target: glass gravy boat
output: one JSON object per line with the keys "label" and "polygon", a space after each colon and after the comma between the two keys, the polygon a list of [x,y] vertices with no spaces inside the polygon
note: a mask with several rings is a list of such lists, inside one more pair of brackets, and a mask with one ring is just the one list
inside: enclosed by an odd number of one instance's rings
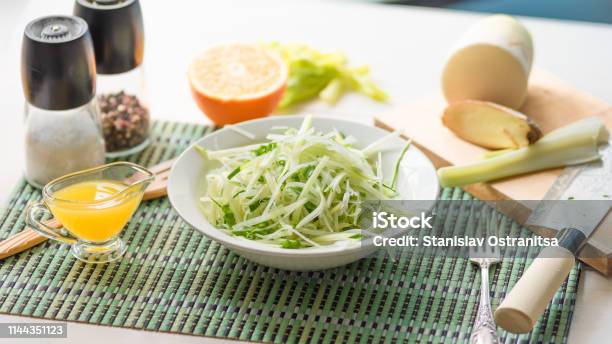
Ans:
{"label": "glass gravy boat", "polygon": [[[49,182],[43,189],[43,201],[31,204],[26,211],[26,222],[32,229],[49,238],[72,245],[71,252],[77,259],[90,263],[107,263],[120,258],[126,250],[126,245],[119,237],[126,224],[140,204],[146,188],[154,178],[153,173],[138,165],[126,162],[116,162],[64,176]],[[39,215],[50,212],[65,228],[55,229],[38,220]]]}

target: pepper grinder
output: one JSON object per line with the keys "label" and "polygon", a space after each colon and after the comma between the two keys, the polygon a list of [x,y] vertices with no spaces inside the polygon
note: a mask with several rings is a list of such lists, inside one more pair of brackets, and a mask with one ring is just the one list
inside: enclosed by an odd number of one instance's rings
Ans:
{"label": "pepper grinder", "polygon": [[82,18],[87,22],[93,39],[98,77],[98,103],[100,108],[103,132],[106,143],[107,156],[112,158],[124,156],[141,151],[149,144],[150,124],[149,104],[147,100],[143,65],[144,41],[144,32],[141,8],[138,0],[75,0],[73,14]]}
{"label": "pepper grinder", "polygon": [[21,58],[21,73],[23,90],[26,100],[24,125],[25,129],[26,179],[34,186],[41,187],[55,178],[77,171],[94,167],[105,163],[105,149],[99,121],[99,116],[95,98],[96,71],[92,41],[85,20],[72,16],[49,16],[36,19],[27,24],[23,35]]}

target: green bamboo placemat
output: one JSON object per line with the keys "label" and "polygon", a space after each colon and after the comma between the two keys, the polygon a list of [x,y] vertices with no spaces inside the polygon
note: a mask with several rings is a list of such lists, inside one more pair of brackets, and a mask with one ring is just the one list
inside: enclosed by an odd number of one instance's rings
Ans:
{"label": "green bamboo placemat", "polygon": [[[407,342],[460,343],[467,342],[475,316],[479,293],[479,272],[465,258],[436,258],[412,259],[403,255],[394,260],[382,253],[344,267],[320,272],[297,273],[278,270],[251,263],[205,237],[184,223],[172,209],[167,199],[143,202],[122,235],[130,247],[120,262],[104,265],[85,264],[70,256],[68,246],[50,240],[34,248],[0,262],[0,312],[5,313],[123,327],[279,343],[304,342]],[[531,334],[517,336],[498,330],[503,342],[566,343],[577,288],[579,268],[575,268]],[[200,125],[156,122],[153,129],[153,145],[129,160],[148,166],[174,157],[211,129]],[[23,210],[29,202],[39,199],[39,192],[21,180],[0,217],[0,239],[24,229]],[[494,308],[498,305],[510,286],[514,284],[531,258],[506,260],[492,270],[491,290]],[[470,199],[469,195],[457,189],[444,189],[442,199]],[[526,231],[510,221],[504,221],[499,235]],[[532,250],[525,253],[532,258],[538,253]]]}

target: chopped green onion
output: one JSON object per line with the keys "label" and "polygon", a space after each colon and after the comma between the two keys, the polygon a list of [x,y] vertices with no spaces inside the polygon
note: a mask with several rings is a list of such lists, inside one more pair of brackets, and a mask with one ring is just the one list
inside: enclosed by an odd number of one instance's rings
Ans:
{"label": "chopped green onion", "polygon": [[263,155],[270,152],[271,151],[275,148],[277,144],[274,142],[271,143],[262,145],[257,148],[253,150],[253,153],[257,156]]}
{"label": "chopped green onion", "polygon": [[236,175],[240,172],[240,166],[236,168],[228,174],[227,179],[230,180]]}

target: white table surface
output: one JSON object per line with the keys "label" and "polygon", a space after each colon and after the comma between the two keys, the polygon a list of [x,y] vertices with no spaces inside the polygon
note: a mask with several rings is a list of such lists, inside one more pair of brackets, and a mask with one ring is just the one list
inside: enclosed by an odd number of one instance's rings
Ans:
{"label": "white table surface", "polygon": [[[313,1],[267,0],[259,1],[197,0],[165,1],[141,0],[145,21],[146,41],[145,64],[153,115],[157,118],[204,123],[208,122],[192,101],[186,79],[186,68],[191,57],[207,46],[215,43],[233,41],[258,41],[305,42],[324,50],[344,50],[354,63],[366,63],[371,66],[374,77],[392,96],[390,104],[380,105],[360,96],[347,96],[334,107],[316,103],[299,110],[320,114],[332,114],[370,123],[374,114],[394,104],[401,104],[422,96],[438,92],[440,70],[449,47],[461,32],[481,16],[463,12],[365,4],[346,1]],[[612,26],[595,24],[528,18],[521,18],[532,32],[535,43],[535,64],[551,72],[612,104]],[[21,127],[23,103],[19,70],[20,45],[24,27],[29,20],[42,15],[72,13],[72,0],[0,0],[0,144],[3,161],[0,165],[0,200],[4,200],[21,174],[23,160]],[[579,292],[569,336],[569,343],[601,343],[612,338],[612,281],[592,271],[584,271],[580,279]],[[164,342],[183,343],[201,342],[202,338],[69,323],[69,342],[109,343]],[[0,315],[0,322],[30,321],[26,318]]]}

